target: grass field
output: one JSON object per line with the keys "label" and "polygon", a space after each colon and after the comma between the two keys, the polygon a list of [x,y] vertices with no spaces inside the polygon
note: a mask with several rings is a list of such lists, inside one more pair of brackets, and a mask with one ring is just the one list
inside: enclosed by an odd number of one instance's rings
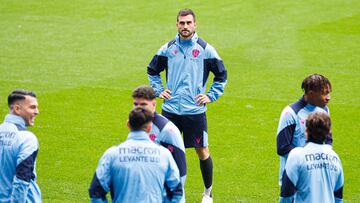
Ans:
{"label": "grass field", "polygon": [[[209,105],[208,116],[211,153],[214,161],[214,202],[277,202],[280,191],[277,184],[279,160],[276,151],[276,131],[281,109],[302,96],[300,85],[303,78],[312,73],[323,73],[331,80],[333,87],[332,100],[329,105],[333,122],[334,148],[342,160],[345,176],[344,198],[346,202],[360,202],[360,158],[359,154],[360,108],[360,2],[343,0],[295,1],[285,0],[241,1],[109,1],[36,1],[0,0],[0,118],[7,114],[6,97],[15,88],[31,89],[39,95],[40,113],[32,130],[39,138],[40,150],[37,162],[38,182],[43,193],[44,202],[89,202],[87,191],[99,158],[107,148],[124,140],[127,134],[125,124],[129,110],[132,106],[130,93],[138,85],[147,84],[146,66],[161,45],[172,39],[176,35],[175,18],[179,8],[190,7],[197,13],[199,35],[215,47],[223,59],[228,70],[228,84],[223,97],[215,103]],[[186,193],[188,202],[199,202],[203,189],[198,160],[194,151],[189,148],[187,152],[188,170]]]}

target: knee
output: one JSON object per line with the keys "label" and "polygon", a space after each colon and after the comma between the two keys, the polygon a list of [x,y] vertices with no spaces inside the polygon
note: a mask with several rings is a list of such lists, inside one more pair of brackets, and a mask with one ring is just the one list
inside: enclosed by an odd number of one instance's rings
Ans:
{"label": "knee", "polygon": [[196,151],[198,156],[200,160],[204,160],[208,159],[210,155],[208,147],[203,147],[201,148],[196,148]]}

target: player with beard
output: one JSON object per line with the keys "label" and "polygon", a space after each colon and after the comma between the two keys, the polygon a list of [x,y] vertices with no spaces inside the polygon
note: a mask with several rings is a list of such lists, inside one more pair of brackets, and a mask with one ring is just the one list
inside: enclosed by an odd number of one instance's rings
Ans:
{"label": "player with beard", "polygon": [[[223,93],[227,80],[227,72],[222,60],[214,48],[209,44],[199,37],[195,31],[197,26],[195,14],[191,9],[184,9],[179,11],[176,24],[178,31],[176,38],[163,45],[151,61],[147,68],[148,78],[158,97],[164,100],[162,107],[162,114],[176,125],[183,134],[184,143],[186,148],[195,148],[197,154],[200,161],[200,167],[205,188],[203,196],[202,202],[212,202],[213,162],[209,152],[207,128],[207,119],[205,113],[207,109],[206,104],[216,101]],[[206,92],[206,83],[210,72],[214,73],[214,80],[209,90]],[[166,88],[163,87],[160,73],[165,70],[166,72]]]}

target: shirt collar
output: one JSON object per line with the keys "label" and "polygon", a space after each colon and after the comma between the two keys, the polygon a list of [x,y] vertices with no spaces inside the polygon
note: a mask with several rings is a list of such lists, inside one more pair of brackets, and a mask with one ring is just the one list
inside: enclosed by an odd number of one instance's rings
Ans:
{"label": "shirt collar", "polygon": [[147,133],[144,131],[131,131],[128,135],[127,140],[147,140],[151,141],[150,140],[148,133]]}
{"label": "shirt collar", "polygon": [[20,128],[26,129],[26,127],[25,120],[20,116],[19,116],[12,114],[7,114],[5,117],[5,122],[12,123],[16,125],[22,127]]}
{"label": "shirt collar", "polygon": [[308,109],[312,110],[316,108],[317,107],[324,109],[326,108],[324,106],[324,108],[317,106],[305,101],[304,94],[300,100],[301,102],[305,103],[305,107],[306,105]]}
{"label": "shirt collar", "polygon": [[198,39],[198,36],[196,32],[195,32],[191,38],[186,40],[182,40],[178,32],[176,36],[176,41],[179,45],[186,46],[192,45],[196,43]]}

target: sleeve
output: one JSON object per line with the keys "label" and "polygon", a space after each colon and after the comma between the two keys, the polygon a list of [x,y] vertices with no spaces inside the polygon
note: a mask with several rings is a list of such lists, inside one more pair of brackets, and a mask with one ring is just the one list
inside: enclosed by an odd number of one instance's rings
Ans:
{"label": "sleeve", "polygon": [[292,112],[292,110],[288,105],[283,111],[281,114],[277,132],[277,141],[276,139],[277,145],[277,151],[278,155],[283,156],[289,153],[294,147],[292,144],[292,141],[296,126],[296,121]]}
{"label": "sleeve", "polygon": [[227,71],[222,60],[219,56],[215,49],[210,45],[209,44],[205,47],[208,51],[208,59],[205,59],[205,66],[214,74],[214,78],[213,83],[210,88],[207,94],[208,97],[210,98],[211,102],[216,101],[223,94],[225,86],[226,86],[227,82]]}
{"label": "sleeve", "polygon": [[185,176],[187,172],[186,169],[186,159],[184,143],[182,139],[181,134],[177,127],[171,122],[168,122],[164,127],[162,131],[161,132],[163,138],[165,138],[161,141],[161,145],[162,145],[169,150],[177,165],[180,173],[180,177],[181,177]]}
{"label": "sleeve", "polygon": [[341,169],[340,167],[340,173],[337,179],[335,186],[334,196],[335,198],[335,203],[342,203],[343,201],[343,190],[344,180],[344,176],[342,166],[340,162]]}
{"label": "sleeve", "polygon": [[35,179],[35,172],[34,174],[35,163],[39,147],[37,139],[34,134],[29,132],[25,132],[30,134],[24,134],[25,139],[20,146],[20,151],[17,159],[16,174],[13,180],[12,190],[11,195],[11,200],[14,202],[25,202],[29,189],[30,181]]}
{"label": "sleeve", "polygon": [[327,135],[325,142],[326,144],[331,145],[332,145],[333,140],[332,137],[332,132],[330,132],[329,135]]}
{"label": "sleeve", "polygon": [[[326,144],[331,145],[332,145],[333,140],[332,137],[332,129],[329,134],[330,135],[327,135],[325,142]],[[329,116],[330,116],[330,112],[329,107],[326,106],[324,109]]]}
{"label": "sleeve", "polygon": [[171,202],[178,202],[181,200],[183,193],[182,185],[181,184],[180,180],[179,171],[174,160],[168,151],[166,151],[168,158],[169,162],[168,169],[166,173],[165,187],[167,195],[167,198],[171,200]]}
{"label": "sleeve", "polygon": [[155,90],[156,96],[159,96],[162,91],[164,91],[164,88],[162,84],[162,80],[160,76],[160,73],[166,69],[168,65],[168,59],[166,55],[167,43],[160,48],[160,49],[157,54],[153,57],[147,68],[148,78],[150,82],[151,87]]}
{"label": "sleeve", "polygon": [[109,191],[110,190],[111,178],[110,174],[111,156],[113,148],[109,148],[104,154],[101,158],[99,162],[95,173],[89,189],[89,195],[92,203],[105,203],[107,202],[106,195]]}
{"label": "sleeve", "polygon": [[297,151],[295,150],[290,153],[287,161],[283,175],[281,188],[280,201],[278,202],[285,203],[289,203],[293,202],[295,193],[296,191],[296,187],[299,177],[299,161],[297,155]]}

